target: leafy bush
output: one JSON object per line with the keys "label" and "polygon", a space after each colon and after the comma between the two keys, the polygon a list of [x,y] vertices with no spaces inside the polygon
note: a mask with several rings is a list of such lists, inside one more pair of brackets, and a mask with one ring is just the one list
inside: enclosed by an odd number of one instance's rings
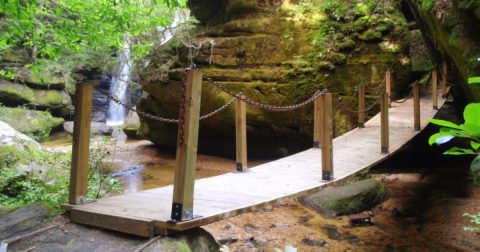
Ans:
{"label": "leafy bush", "polygon": [[[67,202],[69,189],[70,177],[71,153],[57,152],[49,152],[43,151],[35,147],[25,146],[22,150],[14,146],[0,146],[0,172],[2,175],[0,178],[0,207],[10,209],[37,202],[41,202],[47,206],[55,210],[59,210],[60,205]],[[119,190],[120,185],[119,181],[110,177],[108,167],[106,160],[109,156],[109,151],[107,147],[91,149],[89,184],[87,198],[93,199],[101,197],[110,192]],[[98,146],[105,146],[105,141]],[[22,169],[22,167],[27,167],[30,169]]]}
{"label": "leafy bush", "polygon": [[[480,187],[480,107],[480,103],[470,103],[465,108],[463,114],[464,120],[463,124],[458,125],[449,121],[432,119],[429,121],[432,123],[441,126],[439,132],[432,135],[429,139],[429,144],[431,145],[435,144],[440,145],[446,143],[455,138],[461,138],[469,140],[469,147],[461,147],[455,146],[443,153],[449,155],[476,155],[470,166],[471,171],[474,184]],[[474,215],[465,213],[464,216],[471,218],[471,222],[478,224],[480,224],[480,213]],[[473,77],[468,80],[469,84],[480,84],[480,77]],[[466,226],[465,230],[480,232],[480,227],[476,227]]]}

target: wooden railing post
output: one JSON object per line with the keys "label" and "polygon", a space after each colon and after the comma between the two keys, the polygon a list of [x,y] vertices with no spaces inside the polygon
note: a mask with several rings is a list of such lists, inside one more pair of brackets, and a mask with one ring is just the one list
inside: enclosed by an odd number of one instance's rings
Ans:
{"label": "wooden railing post", "polygon": [[438,110],[438,70],[436,64],[432,72],[432,99],[433,109]]}
{"label": "wooden railing post", "polygon": [[441,85],[442,93],[442,98],[445,98],[447,94],[447,77],[448,79],[447,70],[447,64],[445,60],[442,65],[442,87]]}
{"label": "wooden railing post", "polygon": [[183,221],[193,219],[193,202],[196,162],[198,140],[200,107],[202,82],[202,74],[200,70],[192,69],[186,75],[186,80],[184,110],[180,109],[180,121],[178,127],[178,136],[176,154],[176,164],[173,191],[173,198],[171,216],[172,221]]}
{"label": "wooden railing post", "polygon": [[322,167],[322,180],[332,180],[334,175],[333,170],[333,122],[332,99],[332,93],[324,93],[321,100],[322,102],[321,110],[322,118],[322,130],[321,145]]}
{"label": "wooden railing post", "polygon": [[381,152],[384,153],[389,153],[389,120],[388,116],[389,102],[388,95],[386,92],[382,93],[381,102]]}
{"label": "wooden railing post", "polygon": [[358,126],[359,128],[363,128],[365,123],[366,118],[365,105],[366,86],[363,83],[359,85],[358,96],[358,103],[359,107],[358,108],[359,112],[358,117]]}
{"label": "wooden railing post", "polygon": [[77,102],[75,107],[74,126],[73,136],[72,157],[70,178],[69,199],[69,204],[84,204],[86,200],[85,197],[87,192],[88,184],[89,156],[90,133],[92,108],[93,88],[93,82],[87,82],[76,86],[76,96]]}
{"label": "wooden railing post", "polygon": [[389,107],[390,107],[392,95],[392,90],[391,92],[393,81],[393,74],[391,70],[392,69],[387,69],[385,81],[387,97],[388,99],[388,103]]}
{"label": "wooden railing post", "polygon": [[323,116],[322,111],[323,113],[322,105],[323,107],[323,100],[324,96],[322,95],[315,99],[314,102],[314,117],[313,138],[313,147],[316,148],[320,148],[321,146],[321,139],[323,135],[322,130],[322,126]]}
{"label": "wooden railing post", "polygon": [[[235,118],[236,130],[236,170],[240,172],[247,172],[247,137],[246,114],[246,103],[240,99],[237,98],[235,102],[235,108],[236,114]],[[243,94],[242,97],[246,97]]]}
{"label": "wooden railing post", "polygon": [[420,87],[418,82],[414,82],[412,89],[413,87],[414,106],[414,129],[415,131],[419,131],[421,130],[420,117]]}

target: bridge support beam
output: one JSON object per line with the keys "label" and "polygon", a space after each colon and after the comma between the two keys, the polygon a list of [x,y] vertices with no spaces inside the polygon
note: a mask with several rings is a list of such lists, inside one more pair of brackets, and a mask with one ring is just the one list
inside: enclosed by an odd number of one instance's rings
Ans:
{"label": "bridge support beam", "polygon": [[442,98],[446,98],[447,94],[447,77],[448,79],[447,70],[447,64],[445,60],[442,65],[442,83],[441,87],[442,93]]}
{"label": "bridge support beam", "polygon": [[366,118],[365,103],[366,87],[363,83],[359,85],[358,94],[358,112],[359,110],[358,119],[358,126],[359,128],[363,128],[366,126],[364,126]]}
{"label": "bridge support beam", "polygon": [[388,116],[389,102],[388,93],[384,92],[381,96],[380,106],[381,108],[381,152],[384,153],[389,153],[389,120]]}
{"label": "bridge support beam", "polygon": [[421,130],[420,113],[420,87],[418,82],[416,82],[413,84],[413,88],[414,108],[414,129],[415,131],[419,131]]}
{"label": "bridge support beam", "polygon": [[[240,99],[237,98],[235,102],[235,110],[236,114],[235,118],[236,128],[236,170],[240,172],[247,172],[247,136],[246,113],[246,103]],[[242,97],[246,97],[243,94]]]}
{"label": "bridge support beam", "polygon": [[193,201],[196,163],[199,126],[200,105],[201,99],[202,77],[201,71],[194,69],[187,71],[185,82],[184,99],[180,113],[180,119],[178,127],[178,136],[176,154],[176,162],[171,217],[172,221],[184,221],[193,219]]}
{"label": "bridge support beam", "polygon": [[393,78],[393,73],[391,69],[389,68],[386,73],[385,80],[386,90],[388,101],[388,106],[391,107],[392,92]]}
{"label": "bridge support beam", "polygon": [[320,98],[322,103],[321,110],[322,119],[321,122],[322,125],[321,130],[322,135],[321,140],[321,146],[322,168],[322,180],[332,180],[334,176],[333,169],[333,122],[332,99],[332,93],[323,93]]}
{"label": "bridge support beam", "polygon": [[316,148],[320,148],[323,134],[322,122],[323,120],[323,108],[322,110],[323,102],[323,95],[320,95],[314,102],[314,117],[313,138],[313,147]]}
{"label": "bridge support beam", "polygon": [[433,109],[438,110],[438,70],[436,64],[432,72],[432,99]]}
{"label": "bridge support beam", "polygon": [[89,157],[90,132],[91,124],[92,103],[93,93],[93,82],[86,82],[76,86],[76,97],[77,101],[75,109],[73,138],[72,155],[70,179],[69,198],[69,204],[75,205],[87,203],[85,197],[87,193],[88,183]]}

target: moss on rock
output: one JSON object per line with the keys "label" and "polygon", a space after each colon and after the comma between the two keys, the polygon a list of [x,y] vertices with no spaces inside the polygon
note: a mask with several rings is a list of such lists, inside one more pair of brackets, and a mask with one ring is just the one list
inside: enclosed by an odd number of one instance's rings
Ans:
{"label": "moss on rock", "polygon": [[68,108],[72,103],[70,96],[64,90],[51,90],[33,89],[23,84],[14,83],[4,80],[0,80],[0,96],[1,102],[5,105],[14,107],[15,106],[24,106],[44,110],[50,110],[56,115],[65,116],[65,108]]}
{"label": "moss on rock", "polygon": [[356,213],[370,209],[382,202],[388,197],[388,193],[384,185],[374,179],[364,180],[350,183],[344,186],[330,187],[308,196],[301,198],[301,203],[323,214],[331,216],[336,216]]}
{"label": "moss on rock", "polygon": [[0,106],[0,119],[10,125],[16,130],[29,136],[36,140],[41,140],[49,136],[50,132],[55,129],[60,128],[64,121],[62,118],[53,117],[49,112],[29,110],[24,108],[19,107],[15,108],[11,108]]}

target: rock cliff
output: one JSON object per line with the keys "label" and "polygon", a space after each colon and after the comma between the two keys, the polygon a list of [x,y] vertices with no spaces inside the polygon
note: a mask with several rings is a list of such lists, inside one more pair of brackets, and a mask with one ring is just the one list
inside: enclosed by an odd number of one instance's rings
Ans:
{"label": "rock cliff", "polygon": [[[409,27],[400,10],[400,4],[395,1],[350,1],[340,4],[329,1],[297,1],[293,2],[250,0],[228,0],[222,1],[189,1],[189,6],[200,23],[187,34],[201,49],[188,51],[181,43],[171,42],[169,46],[151,55],[151,60],[141,77],[141,83],[145,91],[149,93],[138,105],[139,109],[163,116],[177,117],[181,93],[181,81],[184,67],[189,65],[189,55],[195,55],[191,60],[209,77],[236,92],[240,92],[262,103],[282,105],[297,103],[306,99],[317,90],[327,89],[334,94],[335,135],[340,135],[355,126],[356,115],[339,108],[344,107],[354,110],[357,104],[355,90],[360,82],[368,85],[369,103],[373,103],[377,91],[381,88],[386,69],[390,67],[395,71],[394,90],[397,96],[401,95],[411,80],[412,66],[409,54]],[[285,155],[312,145],[312,106],[307,106],[297,111],[284,113],[269,112],[249,105],[247,111],[248,128],[249,156]],[[214,117],[201,122],[200,129],[199,150],[206,153],[231,156],[234,152],[234,106]],[[176,126],[141,118],[142,122],[140,134],[159,145],[174,147],[176,139]],[[220,92],[204,80],[201,113],[205,114],[216,109],[231,98]]]}

